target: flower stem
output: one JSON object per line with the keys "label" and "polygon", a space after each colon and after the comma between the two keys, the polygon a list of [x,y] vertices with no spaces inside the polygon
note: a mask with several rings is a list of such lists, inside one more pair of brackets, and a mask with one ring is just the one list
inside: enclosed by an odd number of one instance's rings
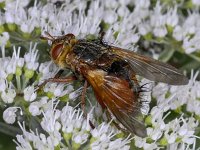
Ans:
{"label": "flower stem", "polygon": [[5,134],[8,135],[15,137],[16,137],[17,134],[22,134],[22,132],[19,128],[12,126],[14,125],[9,125],[5,123],[1,122],[0,123],[0,132]]}

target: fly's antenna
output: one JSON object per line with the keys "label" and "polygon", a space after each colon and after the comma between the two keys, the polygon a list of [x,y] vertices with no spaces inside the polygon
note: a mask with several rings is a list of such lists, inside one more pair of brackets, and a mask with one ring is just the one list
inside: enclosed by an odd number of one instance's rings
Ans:
{"label": "fly's antenna", "polygon": [[51,34],[46,31],[43,33],[46,33],[44,34],[48,36],[40,36],[41,39],[47,40],[54,41],[55,39]]}

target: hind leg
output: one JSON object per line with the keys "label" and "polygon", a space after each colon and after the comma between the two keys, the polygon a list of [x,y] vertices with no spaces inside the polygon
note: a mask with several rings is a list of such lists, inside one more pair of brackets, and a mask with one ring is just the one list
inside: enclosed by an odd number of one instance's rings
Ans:
{"label": "hind leg", "polygon": [[[86,103],[85,98],[88,85],[88,82],[85,80],[83,88],[81,95],[81,107],[83,111],[85,119],[86,117],[87,119],[87,113],[85,107]],[[96,128],[95,127],[91,121],[89,119],[89,123],[92,129]]]}

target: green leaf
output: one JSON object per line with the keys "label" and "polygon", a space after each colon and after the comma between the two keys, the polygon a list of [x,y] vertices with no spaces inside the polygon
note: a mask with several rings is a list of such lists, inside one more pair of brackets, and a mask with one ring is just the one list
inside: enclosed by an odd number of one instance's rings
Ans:
{"label": "green leaf", "polygon": [[1,133],[0,136],[0,140],[1,138],[0,143],[0,150],[12,150],[16,149],[16,144],[12,141],[13,139],[13,137],[6,135]]}
{"label": "green leaf", "polygon": [[199,57],[197,53],[196,55],[194,54],[190,54],[187,56],[189,56],[200,63],[200,55]]}

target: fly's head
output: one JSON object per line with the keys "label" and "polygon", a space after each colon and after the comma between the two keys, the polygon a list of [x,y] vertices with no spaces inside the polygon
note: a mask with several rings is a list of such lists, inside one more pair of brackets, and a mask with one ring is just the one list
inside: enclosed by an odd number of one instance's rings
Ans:
{"label": "fly's head", "polygon": [[75,43],[76,45],[77,40],[74,35],[70,33],[71,34],[67,34],[62,36],[53,36],[51,35],[47,32],[44,33],[48,36],[44,37],[42,36],[41,38],[43,39],[52,41],[51,47],[50,50],[50,54],[52,59],[58,66],[62,68],[65,67],[66,63],[65,64],[66,60],[66,55],[70,52],[72,51],[72,47],[73,47]]}

